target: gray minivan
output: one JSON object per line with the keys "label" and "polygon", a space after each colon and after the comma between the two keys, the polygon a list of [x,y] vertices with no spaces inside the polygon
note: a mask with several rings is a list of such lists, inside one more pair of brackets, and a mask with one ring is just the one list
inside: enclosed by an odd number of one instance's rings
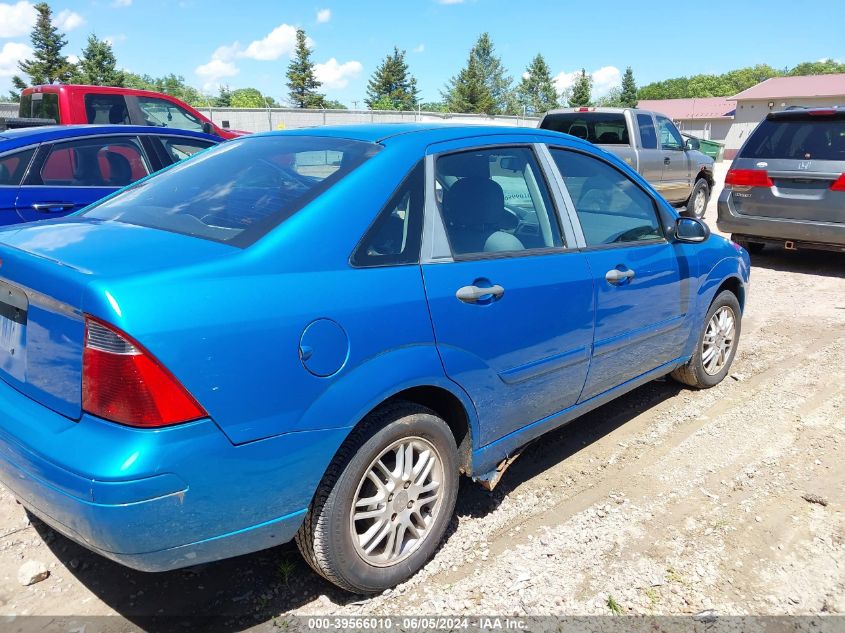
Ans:
{"label": "gray minivan", "polygon": [[796,108],[768,114],[743,145],[726,176],[724,189],[718,201],[718,226],[721,231],[732,233],[733,239],[753,252],[759,252],[768,244],[789,250],[810,249],[845,251],[845,106],[828,108]]}

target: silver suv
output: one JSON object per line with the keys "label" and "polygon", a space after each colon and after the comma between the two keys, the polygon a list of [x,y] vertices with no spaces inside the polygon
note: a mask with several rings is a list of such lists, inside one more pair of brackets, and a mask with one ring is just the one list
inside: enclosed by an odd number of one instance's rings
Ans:
{"label": "silver suv", "polygon": [[734,240],[742,244],[752,252],[759,252],[768,244],[789,250],[810,249],[845,251],[845,127],[845,106],[830,108],[798,108],[771,113],[761,122],[742,147],[726,176],[724,189],[718,201],[718,226],[721,231],[732,233]]}

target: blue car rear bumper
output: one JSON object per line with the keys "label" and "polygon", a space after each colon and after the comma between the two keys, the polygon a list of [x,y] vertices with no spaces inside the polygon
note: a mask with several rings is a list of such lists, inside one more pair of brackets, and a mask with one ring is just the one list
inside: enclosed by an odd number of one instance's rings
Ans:
{"label": "blue car rear bumper", "polygon": [[88,416],[74,422],[38,404],[0,381],[0,479],[33,513],[61,533],[88,548],[128,566],[145,571],[164,571],[252,552],[289,541],[297,531],[323,472],[349,430],[341,429],[287,434],[239,446],[233,445],[210,419],[156,431],[131,429]]}

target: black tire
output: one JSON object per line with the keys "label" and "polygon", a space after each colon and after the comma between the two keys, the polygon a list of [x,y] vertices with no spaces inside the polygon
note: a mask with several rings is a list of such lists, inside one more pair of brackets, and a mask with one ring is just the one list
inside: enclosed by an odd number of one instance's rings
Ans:
{"label": "black tire", "polygon": [[[372,413],[354,430],[341,447],[323,477],[302,525],[295,538],[298,548],[309,565],[320,575],[345,590],[359,594],[369,594],[381,592],[406,580],[424,566],[438,547],[453,515],[458,489],[458,459],[454,436],[446,423],[431,410],[413,403],[399,401],[389,404]],[[439,509],[425,535],[410,555],[394,564],[387,566],[372,565],[356,551],[350,519],[352,507],[361,484],[374,460],[395,442],[410,437],[422,438],[434,447],[441,460],[443,477]]]}
{"label": "black tire", "polygon": [[[715,297],[708,311],[700,334],[697,340],[695,352],[688,362],[671,373],[671,377],[677,381],[691,387],[704,389],[714,387],[723,380],[729,371],[737,350],[741,333],[741,312],[738,300],[735,294],[728,290],[724,290]],[[717,373],[711,374],[706,371],[702,358],[704,337],[713,315],[722,307],[729,307],[733,312],[735,323],[735,333],[732,346],[723,367]]]}
{"label": "black tire", "polygon": [[[696,181],[694,187],[686,204],[685,215],[699,219],[703,219],[706,213],[706,209],[710,198],[710,188],[708,183],[703,177]],[[696,199],[702,195],[704,196],[704,203],[698,214],[695,209]]]}
{"label": "black tire", "polygon": [[736,238],[732,236],[732,240],[743,247],[751,254],[758,254],[762,252],[765,247],[764,243],[749,241],[743,238]]}

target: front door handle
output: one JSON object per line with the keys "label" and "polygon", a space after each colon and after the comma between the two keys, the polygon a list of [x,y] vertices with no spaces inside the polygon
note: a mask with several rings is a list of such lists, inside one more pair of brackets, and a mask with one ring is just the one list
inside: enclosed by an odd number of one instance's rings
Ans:
{"label": "front door handle", "polygon": [[664,158],[664,165],[670,165],[671,161],[671,158],[667,156],[665,157]]}
{"label": "front door handle", "polygon": [[608,271],[605,276],[607,281],[612,284],[618,284],[623,283],[631,279],[635,276],[635,271],[630,269],[620,270],[615,268]]}
{"label": "front door handle", "polygon": [[34,203],[31,205],[34,210],[47,213],[56,213],[72,209],[75,205],[74,203],[64,202],[45,202],[41,203]]}
{"label": "front door handle", "polygon": [[458,289],[455,296],[462,302],[474,304],[489,298],[493,300],[497,300],[503,296],[504,292],[504,288],[499,285],[493,285],[489,287],[480,287],[472,285],[462,287]]}

